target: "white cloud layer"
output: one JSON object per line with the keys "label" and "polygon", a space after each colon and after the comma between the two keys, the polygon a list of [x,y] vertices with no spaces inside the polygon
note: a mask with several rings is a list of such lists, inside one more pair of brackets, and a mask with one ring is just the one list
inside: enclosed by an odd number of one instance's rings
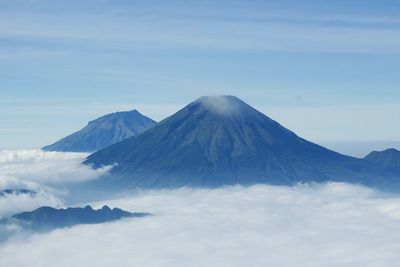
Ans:
{"label": "white cloud layer", "polygon": [[94,179],[107,172],[111,167],[107,167],[96,170],[84,165],[80,164],[88,154],[81,153],[47,152],[40,150],[10,150],[0,152],[0,188],[10,188],[27,187],[33,189],[40,188],[44,185],[54,185],[66,183],[84,181]]}
{"label": "white cloud layer", "polygon": [[398,266],[400,257],[400,198],[384,196],[367,188],[338,183],[322,185],[289,187],[281,187],[260,185],[246,188],[240,187],[233,187],[211,190],[200,190],[184,189],[147,192],[103,203],[95,203],[95,207],[107,204],[133,211],[147,211],[156,215],[146,218],[124,220],[113,223],[76,227],[33,236],[27,239],[9,241],[0,247],[0,262],[0,266],[41,266],[144,266],[148,267],[173,266],[202,266],[234,267],[251,266],[319,266],[363,266]]}
{"label": "white cloud layer", "polygon": [[41,150],[11,150],[9,151],[0,151],[0,190],[9,189],[30,189],[37,193],[33,195],[25,194],[6,194],[0,198],[0,219],[13,215],[20,212],[33,210],[41,206],[60,206],[64,203],[63,198],[68,192],[63,188],[65,184],[98,178],[110,169],[110,167],[94,170],[87,166],[80,164],[88,154],[81,153],[46,152]]}
{"label": "white cloud layer", "polygon": [[23,194],[8,194],[0,198],[0,219],[8,217],[20,212],[29,211],[33,210],[41,206],[58,206],[62,205],[62,201],[57,197],[51,193],[43,191],[38,191],[35,195]]}

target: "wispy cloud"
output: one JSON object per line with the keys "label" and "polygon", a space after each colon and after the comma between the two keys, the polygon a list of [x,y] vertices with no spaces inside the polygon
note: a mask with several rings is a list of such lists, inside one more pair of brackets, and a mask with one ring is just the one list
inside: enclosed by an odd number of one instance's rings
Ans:
{"label": "wispy cloud", "polygon": [[189,9],[181,10],[161,9],[154,12],[145,8],[142,12],[135,12],[133,7],[128,7],[128,12],[106,12],[102,9],[99,13],[89,12],[84,15],[77,13],[66,13],[60,10],[60,14],[32,13],[21,13],[25,18],[22,22],[12,13],[2,14],[1,21],[0,35],[11,44],[24,44],[30,47],[36,47],[39,52],[41,48],[69,51],[83,50],[88,51],[113,51],[114,53],[153,48],[162,49],[173,49],[180,48],[214,50],[263,51],[324,52],[363,53],[399,53],[400,41],[399,17],[386,16],[336,15],[317,16],[311,14],[266,14],[256,10],[252,13],[233,9],[234,13],[230,14],[221,10],[214,11],[214,15],[205,16],[205,10],[194,11]]}

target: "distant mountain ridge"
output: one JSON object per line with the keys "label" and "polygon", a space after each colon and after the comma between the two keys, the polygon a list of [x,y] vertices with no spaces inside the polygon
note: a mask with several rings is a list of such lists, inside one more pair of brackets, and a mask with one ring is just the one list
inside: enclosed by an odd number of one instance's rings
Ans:
{"label": "distant mountain ridge", "polygon": [[385,167],[399,169],[400,171],[400,151],[393,148],[382,151],[374,151],[367,155],[364,159],[365,160],[372,163]]}
{"label": "distant mountain ridge", "polygon": [[117,143],[131,137],[139,134],[156,124],[156,122],[140,113],[136,110],[130,111],[118,112],[105,115],[88,123],[84,128],[50,145],[44,147],[41,149],[48,151],[75,152],[94,152],[113,144]]}
{"label": "distant mountain ridge", "polygon": [[87,206],[84,208],[75,208],[57,209],[44,206],[30,212],[25,212],[17,214],[8,219],[2,220],[2,223],[8,223],[17,224],[25,228],[36,230],[49,230],[59,228],[70,227],[79,224],[94,224],[118,220],[130,217],[142,217],[150,215],[149,213],[132,213],[116,208],[111,209],[107,205],[98,210],[94,210],[91,206]]}
{"label": "distant mountain ridge", "polygon": [[319,182],[333,180],[369,184],[385,184],[390,182],[395,174],[362,160],[337,153],[303,139],[234,96],[207,96],[198,99],[142,134],[106,148],[90,155],[84,163],[96,168],[105,165],[116,164],[108,178],[96,181],[96,183],[107,183],[111,186],[156,188],[161,187],[200,186],[217,186],[235,184],[246,184],[263,183],[287,185],[303,181],[308,182],[312,181]]}

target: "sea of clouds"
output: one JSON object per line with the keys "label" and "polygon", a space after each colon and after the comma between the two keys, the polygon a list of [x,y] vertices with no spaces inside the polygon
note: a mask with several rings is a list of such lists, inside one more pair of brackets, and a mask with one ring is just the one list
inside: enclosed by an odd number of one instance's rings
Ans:
{"label": "sea of clouds", "polygon": [[10,150],[8,151],[0,151],[0,190],[7,189],[29,189],[35,191],[36,195],[12,194],[0,197],[0,219],[7,216],[23,211],[29,211],[44,205],[51,206],[59,206],[63,204],[62,198],[67,192],[63,188],[66,184],[95,179],[106,173],[111,167],[105,167],[100,169],[94,170],[87,166],[80,164],[88,154],[81,153],[46,152],[41,150]]}
{"label": "sea of clouds", "polygon": [[[301,185],[292,187],[257,185],[249,187],[235,186],[216,189],[196,189],[184,188],[172,190],[144,191],[134,193],[115,199],[89,203],[98,208],[105,204],[131,211],[143,211],[153,213],[151,217],[125,219],[120,221],[95,225],[82,225],[39,234],[17,235],[0,244],[0,266],[41,266],[147,266],[195,267],[214,266],[220,267],[265,266],[349,266],[354,267],[382,266],[397,267],[400,260],[400,196],[388,195],[365,187],[340,183]],[[48,152],[35,151],[25,158],[3,154],[0,173],[29,182],[28,176],[17,176],[22,173],[31,173],[35,183],[56,188],[59,183],[68,181],[68,172],[83,180],[96,178],[99,174],[78,164],[85,155],[59,154],[46,155]],[[43,178],[58,170],[57,178]],[[11,169],[18,170],[13,174]]]}
{"label": "sea of clouds", "polygon": [[38,150],[13,150],[9,151],[0,151],[0,187],[22,187],[20,186],[34,187],[38,185],[48,185],[84,181],[96,178],[108,171],[110,167],[102,168],[95,170],[85,165],[80,164],[89,154],[81,153],[49,152]]}

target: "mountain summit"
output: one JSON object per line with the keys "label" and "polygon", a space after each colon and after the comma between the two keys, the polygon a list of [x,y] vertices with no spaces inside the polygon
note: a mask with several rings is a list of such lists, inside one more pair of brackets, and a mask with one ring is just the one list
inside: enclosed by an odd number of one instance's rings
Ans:
{"label": "mountain summit", "polygon": [[365,160],[372,163],[382,166],[390,168],[395,168],[400,170],[400,151],[397,150],[393,148],[382,151],[374,151],[367,155],[364,159]]}
{"label": "mountain summit", "polygon": [[303,139],[234,96],[206,96],[198,99],[137,137],[133,137],[99,151],[89,156],[85,163],[97,167],[105,165],[116,164],[112,172],[112,184],[136,187],[216,186],[231,184],[249,184],[256,183],[289,184],[301,181],[325,181],[330,180],[358,182],[365,180],[371,182],[376,177],[381,176],[380,171],[362,160],[339,154]]}
{"label": "mountain summit", "polygon": [[51,145],[43,147],[43,150],[51,151],[74,152],[93,152],[101,149],[141,133],[155,124],[155,121],[143,115],[136,110],[132,110],[133,111],[118,112],[105,115],[95,120],[91,121],[82,129],[64,138]]}

